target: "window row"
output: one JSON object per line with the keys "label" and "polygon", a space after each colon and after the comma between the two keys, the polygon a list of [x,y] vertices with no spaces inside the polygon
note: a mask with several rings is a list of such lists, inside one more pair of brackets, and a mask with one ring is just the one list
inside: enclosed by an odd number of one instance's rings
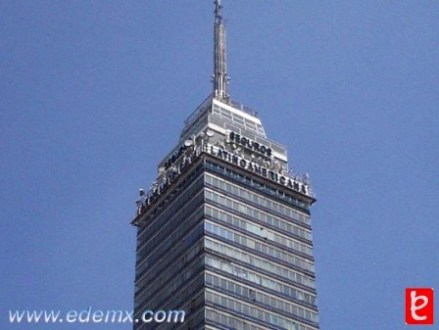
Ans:
{"label": "window row", "polygon": [[262,126],[262,125],[230,111],[218,106],[215,103],[211,112],[222,119],[227,120],[240,127],[246,130],[249,130],[258,134],[266,135]]}
{"label": "window row", "polygon": [[162,259],[154,265],[152,265],[141,274],[137,275],[136,282],[136,288],[141,289],[148,283],[152,282],[157,281],[157,285],[161,285],[165,283],[164,278],[167,278],[168,274],[175,274],[176,269],[181,269],[197,255],[203,250],[203,241],[201,240],[195,245],[187,250],[182,250],[180,246],[176,246]]}
{"label": "window row", "polygon": [[208,274],[206,276],[206,282],[213,286],[248,299],[267,305],[270,309],[272,308],[285,313],[289,313],[313,322],[318,323],[318,316],[316,312],[305,308],[296,304],[277,298],[274,296],[258,291],[227,279]]}
{"label": "window row", "polygon": [[[146,301],[145,300],[146,304],[141,307],[145,309],[158,310],[162,309],[165,310],[172,310],[179,309],[185,305],[186,314],[188,315],[191,308],[196,306],[192,299],[197,292],[203,291],[205,286],[204,277],[200,272],[200,276],[188,281],[184,286],[180,288],[174,293],[168,296],[157,295],[154,301],[150,300],[149,297]],[[194,304],[191,306],[191,302]]]}
{"label": "window row", "polygon": [[210,175],[206,174],[205,178],[206,182],[218,188],[223,191],[233,195],[238,196],[253,203],[261,206],[273,211],[281,214],[287,217],[304,223],[310,226],[310,217],[292,208],[271,200],[267,197],[262,196],[243,188],[226,181]]}
{"label": "window row", "polygon": [[206,256],[206,264],[229,274],[263,287],[283,294],[294,299],[305,302],[308,304],[316,306],[316,297],[313,295],[280,282],[267,276],[261,275],[254,271],[246,269],[233,263],[222,260],[213,256]]}
{"label": "window row", "polygon": [[310,204],[300,200],[290,194],[286,193],[281,189],[277,189],[263,183],[254,177],[248,176],[232,170],[221,165],[208,161],[207,161],[205,166],[215,172],[237,181],[241,182],[248,186],[261,192],[267,195],[271,198],[281,199],[287,203],[292,204],[308,211]]}
{"label": "window row", "polygon": [[[246,230],[254,234],[273,241],[282,245],[300,252],[307,255],[312,256],[312,250],[311,246],[296,240],[290,239],[271,230],[249,221],[243,219],[234,215],[212,207],[207,205],[205,209],[206,215],[244,230]],[[310,233],[294,225],[284,222],[282,228],[291,228],[295,227],[297,233],[302,234],[307,237],[310,237]],[[301,235],[296,235],[302,237]]]}
{"label": "window row", "polygon": [[229,329],[254,330],[266,330],[266,327],[261,327],[254,325],[247,321],[247,322],[241,319],[224,313],[220,313],[219,311],[208,308],[206,310],[206,317],[207,319],[225,326]]}
{"label": "window row", "polygon": [[269,272],[282,277],[286,279],[311,288],[315,288],[315,283],[314,279],[306,275],[293,270],[292,268],[282,266],[275,263],[267,260],[263,258],[254,256],[248,253],[236,248],[229,246],[226,244],[206,238],[205,243],[206,248],[218,252],[227,256],[261,269],[262,270]]}
{"label": "window row", "polygon": [[227,207],[234,210],[242,215],[247,218],[253,218],[260,221],[306,239],[308,240],[312,240],[312,236],[311,231],[288,222],[277,217],[269,213],[263,212],[256,208],[251,206],[245,205],[236,201],[232,198],[225,197],[213,192],[206,189],[205,194],[206,199]]}
{"label": "window row", "polygon": [[314,272],[314,264],[310,261],[298,256],[284,251],[278,248],[265,244],[259,242],[254,239],[244,236],[225,228],[209,222],[205,222],[205,227],[206,231],[224,238],[232,242],[249,248],[259,252],[273,258],[275,258],[303,269]]}
{"label": "window row", "polygon": [[[204,210],[201,205],[204,199],[201,192],[191,201],[195,204],[182,208],[176,213],[162,223],[162,227],[155,232],[150,232],[150,239],[145,241],[143,245],[137,249],[137,258],[141,260],[146,260],[147,256],[153,253],[158,253],[161,251],[153,252],[156,250],[165,250],[168,248],[162,248],[161,245],[172,244],[173,239],[164,240],[163,237],[175,237],[176,233],[182,234],[192,226],[198,220],[202,218],[204,214]],[[199,206],[198,210],[194,212],[195,205]],[[185,218],[185,222],[181,220]]]}
{"label": "window row", "polygon": [[136,301],[143,301],[147,299],[150,301],[153,301],[156,294],[160,294],[160,297],[167,297],[173,292],[180,286],[194,276],[203,268],[204,264],[204,259],[200,258],[195,261],[192,261],[190,265],[186,265],[186,267],[179,270],[176,275],[176,268],[171,272],[168,271],[160,276],[160,280],[149,282],[136,293]]}
{"label": "window row", "polygon": [[197,191],[203,188],[204,184],[204,180],[202,176],[201,176],[187,187],[175,198],[167,205],[165,210],[154,218],[150,220],[147,224],[143,226],[138,229],[137,242],[137,246],[139,247],[145,243],[150,237],[150,233],[154,233],[158,231],[162,227],[165,220],[176,213],[186,205],[195,206],[193,203],[189,204],[189,202],[193,197]]}
{"label": "window row", "polygon": [[[182,235],[193,226],[196,222],[200,220],[203,215],[203,208],[200,208],[197,212],[186,221],[181,220],[185,218],[180,214],[177,218],[182,226],[177,231],[176,229],[167,236],[153,236],[156,238],[154,245],[149,244],[149,249],[143,248],[137,252],[136,256],[138,263],[136,267],[136,273],[142,273],[148,266],[153,264],[157,259],[162,258],[165,253],[167,253],[177,240],[176,235]],[[194,236],[186,236],[183,240],[178,240],[179,244],[184,243],[183,249],[188,247],[195,239],[203,234],[202,230],[199,230],[192,235]],[[201,194],[197,198],[201,204],[203,198]],[[190,209],[186,209],[186,213],[190,214],[194,210]],[[163,239],[163,237],[167,237],[167,239]]]}
{"label": "window row", "polygon": [[208,291],[206,293],[206,301],[211,302],[217,305],[221,306],[230,311],[236,312],[252,318],[261,320],[273,325],[281,329],[308,330],[314,330],[318,328],[308,326],[295,322],[288,318],[278,315],[279,314],[270,313],[262,309],[249,304],[240,302],[226,296],[221,295]]}
{"label": "window row", "polygon": [[202,286],[198,288],[192,283],[187,289],[173,299],[168,299],[168,301],[163,302],[156,306],[145,305],[145,309],[136,309],[134,312],[133,319],[141,319],[142,314],[144,313],[146,309],[155,311],[162,310],[166,311],[177,310],[185,311],[185,315],[184,322],[180,323],[170,323],[166,322],[158,323],[157,322],[151,323],[143,323],[145,322],[134,323],[134,329],[138,329],[151,330],[152,327],[154,330],[165,329],[169,330],[171,325],[171,329],[180,329],[187,330],[189,325],[193,329],[199,328],[200,325],[204,324],[205,316],[204,310],[199,306],[204,305],[205,299],[205,295]]}

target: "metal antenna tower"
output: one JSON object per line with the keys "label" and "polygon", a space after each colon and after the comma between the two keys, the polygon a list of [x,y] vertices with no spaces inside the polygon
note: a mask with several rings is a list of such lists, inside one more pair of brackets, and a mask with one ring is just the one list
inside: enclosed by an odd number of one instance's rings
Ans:
{"label": "metal antenna tower", "polygon": [[226,38],[225,29],[222,16],[222,9],[221,0],[214,0],[215,7],[214,38],[214,69],[213,80],[214,98],[229,100],[229,96],[227,92],[227,87],[229,79],[227,73],[226,52]]}

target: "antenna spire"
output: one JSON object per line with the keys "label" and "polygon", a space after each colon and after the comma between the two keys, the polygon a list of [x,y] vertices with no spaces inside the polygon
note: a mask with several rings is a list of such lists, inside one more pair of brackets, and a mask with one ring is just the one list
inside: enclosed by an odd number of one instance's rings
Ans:
{"label": "antenna spire", "polygon": [[228,79],[226,57],[226,37],[222,14],[222,9],[221,0],[214,0],[215,7],[214,40],[214,67],[213,82],[214,96],[220,99],[228,99],[229,97],[227,91]]}

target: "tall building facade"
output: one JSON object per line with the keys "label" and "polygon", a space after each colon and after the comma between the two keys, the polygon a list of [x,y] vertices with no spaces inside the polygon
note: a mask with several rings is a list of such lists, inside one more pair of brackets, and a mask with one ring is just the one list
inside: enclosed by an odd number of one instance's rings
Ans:
{"label": "tall building facade", "polygon": [[260,120],[252,110],[231,100],[227,92],[226,43],[220,0],[215,2],[213,92],[187,119],[177,144],[159,164],[157,178],[148,192],[141,191],[136,218],[131,223],[137,227],[137,241],[135,287],[135,319],[140,319],[144,310],[183,310],[187,313],[184,322],[176,324],[162,323],[134,323],[134,329],[249,329],[253,330],[276,329],[319,330],[316,294],[310,207],[315,202],[307,176],[297,176],[289,170],[286,147],[268,138]]}

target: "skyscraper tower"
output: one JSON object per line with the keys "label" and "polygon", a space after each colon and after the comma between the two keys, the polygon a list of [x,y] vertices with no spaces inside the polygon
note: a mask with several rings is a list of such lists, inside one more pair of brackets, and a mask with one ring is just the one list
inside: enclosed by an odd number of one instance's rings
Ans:
{"label": "skyscraper tower", "polygon": [[135,319],[139,320],[144,310],[183,310],[187,313],[184,322],[176,324],[134,322],[134,329],[249,329],[253,330],[276,329],[314,330],[318,328],[312,235],[311,231],[310,206],[315,202],[307,176],[296,175],[289,170],[286,147],[268,138],[260,120],[252,110],[231,100],[227,89],[226,40],[220,0],[215,0],[213,92],[187,119],[177,144],[159,164],[157,178],[149,190],[141,193],[136,216],[132,222],[137,228],[137,242],[135,288]]}

